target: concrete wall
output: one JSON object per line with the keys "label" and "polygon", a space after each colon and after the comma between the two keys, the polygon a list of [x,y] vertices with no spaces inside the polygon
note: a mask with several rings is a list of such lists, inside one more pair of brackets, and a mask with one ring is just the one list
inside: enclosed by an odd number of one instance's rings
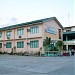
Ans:
{"label": "concrete wall", "polygon": [[42,38],[36,38],[32,39],[28,39],[28,42],[35,40],[39,40],[39,47],[37,48],[30,48],[30,45],[28,45],[28,51],[32,51],[36,52],[40,50],[40,47],[42,47],[43,42]]}
{"label": "concrete wall", "polygon": [[[35,25],[35,26],[39,26],[39,33],[31,34],[29,33],[31,32],[27,32],[27,38],[33,38],[38,37],[42,37],[42,32],[43,34],[42,29],[42,24],[38,24],[40,25]],[[31,29],[29,28],[34,26],[30,26],[29,26],[26,28]]]}
{"label": "concrete wall", "polygon": [[[12,29],[11,32],[12,30],[12,34],[10,38],[11,39],[7,39],[6,34],[6,32],[9,30],[3,31],[2,35],[3,34],[1,39],[0,37],[0,42],[2,42],[2,44],[6,44],[6,42],[12,42],[12,48],[6,48],[6,46],[2,45],[2,49],[1,47],[0,50],[5,51],[9,53],[11,52],[13,47],[16,46],[16,52],[20,52],[31,51],[35,51],[33,52],[38,51],[39,51],[39,50],[42,46],[42,52],[44,52],[43,45],[43,41],[45,37],[51,37],[52,40],[58,40],[59,38],[58,28],[59,29],[61,29],[62,30],[58,24],[57,24],[55,20],[52,20],[45,22],[43,24],[39,24],[28,26],[22,27],[20,28],[24,28],[24,36],[23,34],[21,38],[19,38],[19,36],[17,34],[17,29],[20,29],[18,28]],[[26,43],[32,41],[33,40],[39,40],[39,48],[31,48],[29,47],[31,46]],[[39,26],[39,33],[31,34],[29,33],[31,32],[27,32],[27,29],[31,29],[29,28],[33,26]],[[49,27],[55,28],[56,32],[56,34],[52,34],[45,32],[45,30],[48,26]],[[17,42],[19,42],[20,41],[24,41],[24,48],[17,48]],[[62,35],[62,34],[61,33],[61,35]]]}
{"label": "concrete wall", "polygon": [[65,33],[67,29],[68,30],[75,31],[75,27],[73,27],[67,28],[67,26],[64,30]]}
{"label": "concrete wall", "polygon": [[5,39],[5,31],[2,31],[2,38],[1,36],[0,41]]}
{"label": "concrete wall", "polygon": [[[42,47],[42,43],[43,43],[42,36],[43,34],[42,26],[44,24],[32,25],[32,26],[25,26],[25,27],[22,27],[24,29],[24,35],[22,35],[22,37],[20,39],[19,36],[17,35],[17,29],[20,29],[20,28],[12,29],[12,30],[6,30],[6,31],[2,31],[2,37],[0,38],[0,43],[2,43],[2,48],[0,48],[0,51],[4,51],[10,53],[12,51],[12,49],[14,46],[16,46],[16,52],[25,52],[25,51],[31,51],[32,49],[33,51],[38,51],[40,47]],[[30,42],[31,40],[39,40],[39,48],[30,48],[30,45],[27,45],[27,42]],[[35,34],[30,34],[30,32],[27,32],[27,29],[30,29],[30,27],[33,27],[33,26],[39,26],[39,33],[35,33]],[[17,42],[24,41],[24,48],[17,48]],[[12,42],[12,48],[6,48],[6,46],[3,45],[4,44],[6,45],[6,42]],[[10,39],[7,39],[6,34],[7,31],[11,31],[12,33],[11,33],[12,34],[11,36]],[[1,42],[2,41],[2,42]]]}
{"label": "concrete wall", "polygon": [[[49,21],[44,23],[44,32],[46,28],[49,27],[54,28],[56,32],[56,34],[53,34],[46,32],[44,34],[45,37],[51,37],[52,40],[58,40],[59,39],[59,35],[58,28],[59,30],[60,28],[62,33],[63,31],[61,28],[62,27],[58,27],[60,26],[53,20]],[[61,37],[62,35],[62,34],[61,32]]]}
{"label": "concrete wall", "polygon": [[75,27],[74,27],[70,29],[72,30],[70,31],[75,31]]}
{"label": "concrete wall", "polygon": [[3,48],[4,48],[3,42],[1,42],[0,43],[2,43],[2,48],[0,48],[0,52],[3,52]]}
{"label": "concrete wall", "polygon": [[10,39],[14,39],[14,30],[6,30],[4,33],[4,39],[7,40],[8,40],[6,34],[7,31],[11,31],[12,36],[11,34]]}
{"label": "concrete wall", "polygon": [[3,43],[6,44],[6,42],[12,42],[12,48],[6,48],[6,46],[4,45],[3,52],[4,51],[10,53],[11,53],[13,46],[14,42],[13,44],[13,41],[3,41],[5,42]]}

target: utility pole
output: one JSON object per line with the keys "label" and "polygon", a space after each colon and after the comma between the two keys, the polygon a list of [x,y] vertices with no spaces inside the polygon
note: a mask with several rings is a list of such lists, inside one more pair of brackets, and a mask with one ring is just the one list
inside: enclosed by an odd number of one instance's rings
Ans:
{"label": "utility pole", "polygon": [[68,11],[68,24],[70,28],[70,15]]}

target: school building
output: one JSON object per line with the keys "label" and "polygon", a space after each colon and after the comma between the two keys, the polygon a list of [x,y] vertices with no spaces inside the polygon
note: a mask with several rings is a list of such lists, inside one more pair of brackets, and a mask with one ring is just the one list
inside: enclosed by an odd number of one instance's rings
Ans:
{"label": "school building", "polygon": [[15,48],[16,50],[16,52],[22,52],[29,51],[29,52],[31,51],[38,52],[41,47],[42,49],[42,53],[44,53],[43,44],[43,40],[47,37],[51,37],[51,40],[56,40],[56,41],[60,39],[61,41],[63,38],[63,34],[62,36],[63,31],[63,27],[59,21],[58,21],[56,17],[49,17],[51,18],[47,18],[33,21],[19,24],[9,26],[1,28],[0,29],[0,51],[5,52],[3,51],[10,53],[12,50],[13,49]]}
{"label": "school building", "polygon": [[71,26],[69,27],[65,27],[63,32],[63,36],[64,48],[66,50],[70,50],[74,49],[75,51],[75,26]]}

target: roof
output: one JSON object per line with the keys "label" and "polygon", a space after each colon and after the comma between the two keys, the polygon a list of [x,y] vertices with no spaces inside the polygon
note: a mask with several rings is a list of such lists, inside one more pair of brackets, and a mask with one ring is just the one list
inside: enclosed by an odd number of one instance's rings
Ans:
{"label": "roof", "polygon": [[72,26],[68,27],[64,27],[64,29],[71,28],[75,27],[75,26]]}
{"label": "roof", "polygon": [[75,33],[75,31],[71,31],[67,32],[63,32],[64,35],[69,35],[70,34],[74,35]]}
{"label": "roof", "polygon": [[44,23],[46,21],[51,20],[55,20],[62,29],[63,29],[63,27],[59,21],[58,21],[56,17],[51,17],[49,18],[48,18],[37,20],[29,22],[18,24],[5,27],[1,28],[0,27],[1,32],[2,30],[6,30],[10,29],[8,30],[15,28],[17,28],[25,26],[34,25]]}

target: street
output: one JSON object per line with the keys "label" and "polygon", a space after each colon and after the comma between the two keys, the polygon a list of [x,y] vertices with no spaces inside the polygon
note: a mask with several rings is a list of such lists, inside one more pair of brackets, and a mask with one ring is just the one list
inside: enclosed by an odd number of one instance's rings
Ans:
{"label": "street", "polygon": [[10,55],[0,55],[0,75],[75,75],[75,68],[74,70],[75,66],[75,56],[69,56],[55,57],[42,57],[28,56],[24,56]]}

